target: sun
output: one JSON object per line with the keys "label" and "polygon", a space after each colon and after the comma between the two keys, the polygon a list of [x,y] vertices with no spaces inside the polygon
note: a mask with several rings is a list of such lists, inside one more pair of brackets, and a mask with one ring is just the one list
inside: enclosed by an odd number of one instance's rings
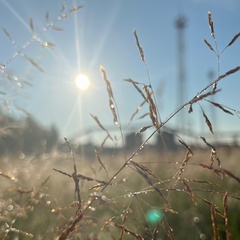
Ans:
{"label": "sun", "polygon": [[81,90],[84,91],[88,89],[90,85],[90,81],[87,75],[83,74],[79,74],[75,79],[76,86]]}

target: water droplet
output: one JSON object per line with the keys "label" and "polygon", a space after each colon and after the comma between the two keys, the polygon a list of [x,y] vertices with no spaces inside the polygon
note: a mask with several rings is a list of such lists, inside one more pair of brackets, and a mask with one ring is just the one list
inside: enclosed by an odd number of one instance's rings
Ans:
{"label": "water droplet", "polygon": [[49,205],[51,204],[51,201],[48,201],[46,202],[48,206]]}
{"label": "water droplet", "polygon": [[60,16],[58,16],[57,19],[60,20],[63,18]]}
{"label": "water droplet", "polygon": [[13,205],[8,205],[7,208],[8,212],[9,211],[13,210]]}
{"label": "water droplet", "polygon": [[175,163],[178,165],[178,162]]}
{"label": "water droplet", "polygon": [[204,234],[200,234],[200,238],[201,240],[205,240],[206,239],[206,235]]}
{"label": "water droplet", "polygon": [[98,197],[102,196],[102,193],[100,192],[94,192],[93,195]]}
{"label": "water droplet", "polygon": [[127,180],[125,178],[121,181],[126,182]]}
{"label": "water droplet", "polygon": [[21,152],[21,153],[18,154],[18,158],[20,159],[24,159],[25,158],[25,154]]}
{"label": "water droplet", "polygon": [[42,45],[46,47],[48,47],[48,42],[42,42]]}
{"label": "water droplet", "polygon": [[107,198],[104,194],[101,198],[102,201],[106,201],[107,199]]}
{"label": "water droplet", "polygon": [[45,28],[43,28],[44,33],[47,29]]}
{"label": "water droplet", "polygon": [[96,211],[96,208],[95,207],[91,207],[91,211]]}
{"label": "water droplet", "polygon": [[19,53],[17,51],[13,56],[13,58],[17,57]]}
{"label": "water droplet", "polygon": [[0,67],[0,72],[3,73],[5,72],[5,65],[1,64]]}
{"label": "water droplet", "polygon": [[195,223],[199,223],[200,221],[201,220],[197,217],[194,217],[193,220]]}
{"label": "water droplet", "polygon": [[144,147],[145,146],[140,146],[139,150],[142,150]]}
{"label": "water droplet", "polygon": [[17,86],[21,88],[22,87],[23,87],[22,83],[20,81],[19,83],[18,81]]}
{"label": "water droplet", "polygon": [[28,47],[30,45],[30,41],[29,41],[25,43],[22,48],[24,49]]}
{"label": "water droplet", "polygon": [[17,76],[13,76],[13,78],[12,76],[13,80],[18,81],[19,80]]}

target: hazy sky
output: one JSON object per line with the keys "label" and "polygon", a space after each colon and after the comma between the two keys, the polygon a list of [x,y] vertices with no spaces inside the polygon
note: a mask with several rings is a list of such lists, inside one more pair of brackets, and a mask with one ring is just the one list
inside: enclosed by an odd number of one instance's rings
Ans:
{"label": "hazy sky", "polygon": [[[85,6],[65,20],[54,21],[61,16],[62,1],[34,0],[1,0],[0,5],[0,15],[1,25],[11,36],[13,44],[2,30],[0,34],[1,50],[0,63],[7,65],[6,71],[31,85],[23,82],[23,88],[17,87],[17,81],[10,82],[1,75],[1,91],[8,94],[0,96],[4,104],[9,103],[12,110],[14,103],[28,111],[41,123],[47,126],[56,125],[62,136],[82,136],[85,130],[97,126],[90,114],[96,115],[104,126],[114,126],[113,119],[108,103],[107,91],[99,69],[100,65],[104,67],[108,77],[111,82],[121,122],[125,126],[132,115],[143,99],[131,84],[123,81],[123,79],[130,78],[138,82],[148,84],[148,76],[144,65],[140,57],[132,30],[136,29],[140,43],[144,52],[153,89],[158,90],[155,95],[162,120],[166,119],[180,104],[178,94],[178,62],[177,33],[175,22],[180,13],[184,15],[187,21],[184,33],[186,84],[185,99],[189,100],[205,86],[210,82],[208,71],[213,71],[212,81],[217,77],[218,64],[216,55],[203,42],[204,37],[215,48],[214,42],[210,34],[208,23],[208,11],[212,12],[219,53],[240,30],[240,2],[236,0],[212,0],[208,1],[200,0],[152,0],[148,1],[138,0],[105,0],[67,1],[66,13],[75,5]],[[240,111],[239,101],[240,77],[238,73],[221,81],[218,86],[223,90],[214,96],[214,101]],[[225,114],[217,108],[212,117],[210,105],[205,102],[201,106],[219,131],[239,130],[239,117]],[[240,38],[234,44],[225,51],[221,57],[220,68],[220,75],[240,64]],[[201,109],[197,103],[193,108],[193,113],[189,115],[186,110],[187,121],[186,125],[199,132],[208,130],[201,115]],[[91,81],[91,87],[85,92],[81,92],[75,87],[74,79],[79,72],[87,74]],[[32,34],[29,26],[31,17],[33,24],[35,35],[43,41],[48,41],[55,44],[54,48],[46,48],[31,40]],[[22,56],[15,54],[23,47],[24,54],[35,60],[44,72],[41,72]],[[63,28],[65,31],[46,30],[46,11],[49,11],[49,23],[53,22],[56,27]],[[150,119],[145,118],[141,120],[135,120],[132,125],[151,124]],[[169,122],[168,126],[175,128],[179,126],[179,120],[176,116]],[[146,113],[147,109],[143,108],[136,119]],[[30,42],[30,46],[23,46]]]}

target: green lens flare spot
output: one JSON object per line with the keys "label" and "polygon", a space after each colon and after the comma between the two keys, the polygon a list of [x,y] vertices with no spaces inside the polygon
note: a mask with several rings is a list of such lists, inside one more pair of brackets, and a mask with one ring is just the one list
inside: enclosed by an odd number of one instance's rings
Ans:
{"label": "green lens flare spot", "polygon": [[148,211],[146,215],[147,219],[150,223],[155,223],[159,222],[162,218],[164,214],[162,213],[164,212],[158,209],[152,209]]}

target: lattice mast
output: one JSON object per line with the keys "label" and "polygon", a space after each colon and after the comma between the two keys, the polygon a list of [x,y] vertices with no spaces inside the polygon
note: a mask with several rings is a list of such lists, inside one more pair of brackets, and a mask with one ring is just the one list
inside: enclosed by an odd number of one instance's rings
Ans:
{"label": "lattice mast", "polygon": [[[182,104],[184,104],[187,99],[187,90],[186,81],[185,60],[185,44],[184,31],[186,27],[186,20],[184,16],[183,15],[179,15],[175,22],[175,26],[177,30],[177,35],[178,55],[178,68],[177,89],[177,107],[178,107]],[[186,131],[187,129],[186,112],[181,111],[178,116],[177,120],[177,129],[181,131]]]}

